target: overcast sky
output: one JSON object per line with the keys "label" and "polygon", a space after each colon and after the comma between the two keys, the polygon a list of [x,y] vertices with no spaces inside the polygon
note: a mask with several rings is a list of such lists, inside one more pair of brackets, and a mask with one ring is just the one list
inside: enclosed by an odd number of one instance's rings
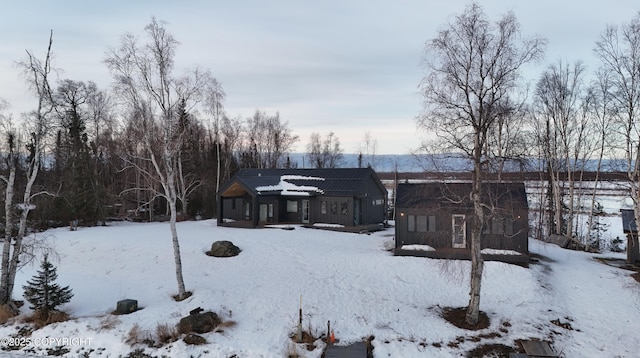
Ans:
{"label": "overcast sky", "polygon": [[[421,112],[421,99],[417,86],[424,74],[421,64],[425,42],[434,37],[438,29],[464,10],[469,1],[415,0],[380,1],[376,0],[343,0],[219,1],[215,0],[189,1],[162,0],[148,1],[60,1],[4,1],[0,15],[0,97],[8,101],[15,118],[22,112],[35,108],[35,100],[26,89],[15,65],[30,50],[40,57],[44,57],[50,29],[54,31],[55,67],[61,69],[58,78],[96,82],[102,89],[110,86],[111,78],[103,62],[106,49],[117,47],[124,32],[141,35],[152,16],[167,22],[167,29],[180,43],[176,57],[176,72],[198,65],[209,69],[222,84],[227,95],[224,107],[230,116],[249,117],[258,109],[273,113],[279,111],[281,117],[301,139],[294,151],[303,152],[310,134],[335,132],[345,152],[355,153],[367,130],[378,141],[378,154],[405,154],[418,147],[420,141],[414,118]],[[560,60],[571,62],[582,60],[592,72],[598,65],[592,53],[595,41],[608,24],[626,24],[640,9],[638,0],[491,0],[480,2],[491,19],[496,20],[507,11],[513,11],[520,22],[524,36],[538,35],[548,39],[546,56],[542,63],[527,68],[526,76],[533,82],[547,64]]]}

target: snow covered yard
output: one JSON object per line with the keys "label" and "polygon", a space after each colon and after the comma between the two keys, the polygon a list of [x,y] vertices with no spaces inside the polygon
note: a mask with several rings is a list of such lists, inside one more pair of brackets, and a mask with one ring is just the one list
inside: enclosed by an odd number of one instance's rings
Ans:
{"label": "snow covered yard", "polygon": [[[594,259],[599,255],[568,251],[536,241],[530,241],[530,251],[543,256],[538,264],[533,264],[529,269],[497,262],[486,262],[481,308],[491,319],[491,327],[477,332],[457,328],[441,318],[443,308],[465,306],[467,302],[469,262],[393,256],[384,248],[391,246],[393,229],[366,235],[299,228],[294,230],[225,228],[216,226],[215,221],[178,223],[186,286],[194,295],[179,303],[170,298],[177,291],[168,223],[112,223],[107,227],[51,230],[38,235],[47,237],[59,253],[60,261],[56,262],[60,285],[70,285],[76,295],[63,309],[72,314],[72,320],[48,326],[32,333],[31,339],[82,338],[90,344],[69,345],[67,356],[110,357],[126,356],[137,348],[153,356],[189,357],[282,357],[295,350],[305,357],[321,357],[322,343],[313,351],[294,345],[289,337],[296,329],[300,294],[303,306],[303,326],[317,336],[325,332],[328,319],[341,344],[362,340],[374,335],[374,357],[443,357],[460,356],[481,345],[497,343],[515,347],[515,340],[535,338],[552,341],[555,348],[568,357],[634,357],[640,349],[637,333],[640,329],[640,285],[630,277],[630,272],[602,264]],[[225,321],[234,323],[216,333],[203,334],[209,344],[189,347],[181,340],[156,349],[143,345],[130,346],[124,342],[135,324],[152,337],[160,324],[174,325],[196,307],[213,310]],[[216,240],[230,240],[243,250],[236,258],[214,258],[204,254]],[[128,315],[111,316],[117,301],[125,298],[137,299],[142,309]],[[18,273],[14,297],[21,298],[23,284],[36,272],[37,264]],[[0,327],[0,337],[15,337],[24,323],[16,322]],[[44,355],[55,343],[30,347],[32,353]]]}

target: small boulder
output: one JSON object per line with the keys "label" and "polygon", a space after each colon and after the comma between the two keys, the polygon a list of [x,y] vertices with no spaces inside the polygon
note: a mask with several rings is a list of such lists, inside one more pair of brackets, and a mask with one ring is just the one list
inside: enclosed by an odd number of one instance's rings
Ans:
{"label": "small boulder", "polygon": [[213,331],[221,322],[220,318],[214,313],[209,311],[204,313],[191,314],[181,319],[178,325],[178,329],[180,333],[197,333],[201,334]]}
{"label": "small boulder", "polygon": [[139,309],[138,308],[138,302],[137,300],[129,299],[125,299],[117,302],[115,314],[128,314],[134,312]]}
{"label": "small boulder", "polygon": [[19,309],[16,304],[12,301],[10,301],[7,304],[0,306],[0,324],[4,324],[5,323],[11,318],[16,316],[20,313]]}
{"label": "small boulder", "polygon": [[224,240],[226,241],[217,241],[212,244],[210,251],[205,252],[207,255],[217,257],[230,257],[237,256],[242,250],[236,246],[232,242]]}
{"label": "small boulder", "polygon": [[184,336],[183,340],[184,342],[189,345],[202,345],[207,343],[206,339],[201,336],[200,336],[196,334],[190,333]]}

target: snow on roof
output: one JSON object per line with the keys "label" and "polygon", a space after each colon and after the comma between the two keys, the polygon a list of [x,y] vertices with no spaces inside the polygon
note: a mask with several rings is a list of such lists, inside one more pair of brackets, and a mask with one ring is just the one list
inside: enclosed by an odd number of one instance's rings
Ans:
{"label": "snow on roof", "polygon": [[264,191],[280,191],[280,195],[287,196],[308,196],[312,193],[324,194],[324,191],[315,186],[296,185],[287,181],[288,180],[317,180],[324,181],[325,178],[296,175],[282,175],[278,184],[275,185],[261,186],[256,187],[256,191],[260,193]]}
{"label": "snow on roof", "polygon": [[282,175],[281,178],[281,180],[317,180],[324,181],[325,179],[326,178],[308,176],[296,175]]}

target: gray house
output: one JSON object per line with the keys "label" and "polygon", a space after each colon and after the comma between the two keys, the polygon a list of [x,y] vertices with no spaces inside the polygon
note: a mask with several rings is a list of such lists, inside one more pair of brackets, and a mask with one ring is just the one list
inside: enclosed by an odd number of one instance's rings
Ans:
{"label": "gray house", "polygon": [[220,189],[218,201],[218,225],[253,227],[281,223],[304,224],[334,224],[349,227],[382,223],[385,219],[387,204],[387,191],[372,168],[334,168],[332,169],[242,169]]}
{"label": "gray house", "polygon": [[[468,259],[470,255],[471,230],[474,217],[474,209],[470,196],[472,185],[468,182],[447,183],[441,182],[415,184],[399,184],[397,188],[395,237],[396,241],[395,255],[415,255],[417,247],[411,245],[421,245],[426,248],[419,251],[418,256],[438,258]],[[485,211],[485,221],[482,236],[481,246],[484,258],[512,262],[528,262],[528,206],[524,183],[484,183],[482,188]]]}

